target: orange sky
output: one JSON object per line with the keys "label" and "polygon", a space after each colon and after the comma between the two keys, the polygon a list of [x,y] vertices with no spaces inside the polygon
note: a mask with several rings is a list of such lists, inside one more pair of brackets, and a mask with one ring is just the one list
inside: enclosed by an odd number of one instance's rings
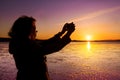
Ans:
{"label": "orange sky", "polygon": [[61,30],[63,25],[67,22],[74,22],[74,23],[76,26],[76,30],[71,37],[73,41],[74,40],[86,40],[86,36],[89,35],[91,36],[91,40],[96,40],[115,39],[120,39],[120,0],[104,0],[100,1],[96,0],[51,0],[51,2],[48,0],[44,0],[26,1],[21,0],[19,1],[14,0],[12,1],[1,1],[0,6],[0,12],[1,10],[0,17],[0,37],[8,37],[7,34],[13,23],[18,17],[22,15],[26,15],[34,17],[37,21],[36,24],[38,32],[37,38],[40,39],[47,39],[51,37],[57,33]]}

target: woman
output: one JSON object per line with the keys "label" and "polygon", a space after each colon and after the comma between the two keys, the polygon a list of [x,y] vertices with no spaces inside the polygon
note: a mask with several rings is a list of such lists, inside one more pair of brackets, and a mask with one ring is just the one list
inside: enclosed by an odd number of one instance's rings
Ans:
{"label": "woman", "polygon": [[[71,41],[70,36],[74,31],[75,29],[75,27],[73,23],[68,24],[68,23],[65,24],[61,32],[58,33],[53,37],[47,40],[40,42],[42,43],[37,43],[35,39],[36,35],[36,29],[35,22],[36,20],[34,18],[26,16],[21,16],[15,21],[12,27],[9,32],[9,35],[11,38],[9,45],[9,52],[12,54],[15,61],[18,72],[17,71],[17,76],[16,80],[50,80],[48,73],[46,62],[46,55],[60,50]],[[62,35],[65,33],[66,31],[66,33],[63,37]],[[61,35],[62,37],[61,39]]]}

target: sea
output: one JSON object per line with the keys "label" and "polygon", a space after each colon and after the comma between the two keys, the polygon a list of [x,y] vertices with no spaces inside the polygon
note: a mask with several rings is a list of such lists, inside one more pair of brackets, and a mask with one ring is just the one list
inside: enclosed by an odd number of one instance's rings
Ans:
{"label": "sea", "polygon": [[[120,80],[120,42],[72,42],[59,51],[51,54],[47,55],[47,61],[48,69],[51,80]],[[9,54],[8,49],[8,42],[0,42],[0,80],[15,80],[16,75],[17,71],[12,55]]]}

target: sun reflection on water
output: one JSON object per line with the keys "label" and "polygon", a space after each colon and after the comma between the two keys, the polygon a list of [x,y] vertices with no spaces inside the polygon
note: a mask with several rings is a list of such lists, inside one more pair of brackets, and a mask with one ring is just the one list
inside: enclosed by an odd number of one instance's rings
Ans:
{"label": "sun reflection on water", "polygon": [[90,51],[91,47],[91,46],[90,42],[87,42],[87,50]]}
{"label": "sun reflection on water", "polygon": [[88,58],[92,58],[90,57],[94,56],[93,50],[94,51],[92,48],[93,44],[89,41],[87,42],[86,42],[85,46],[84,44],[83,53],[84,57]]}

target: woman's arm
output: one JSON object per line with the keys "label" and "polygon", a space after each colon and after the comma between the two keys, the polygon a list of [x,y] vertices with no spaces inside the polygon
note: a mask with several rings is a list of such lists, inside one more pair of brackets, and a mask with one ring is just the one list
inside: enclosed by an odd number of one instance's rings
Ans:
{"label": "woman's arm", "polygon": [[[42,48],[42,52],[44,55],[54,53],[52,52],[56,52],[60,50],[64,47],[69,43],[71,42],[71,41],[70,37],[72,33],[73,33],[75,29],[75,25],[72,23],[70,24],[65,24],[61,32],[60,32],[53,37],[44,42],[43,41]],[[66,33],[66,34],[63,33],[67,32]],[[63,34],[64,34],[64,35],[63,36]]]}

